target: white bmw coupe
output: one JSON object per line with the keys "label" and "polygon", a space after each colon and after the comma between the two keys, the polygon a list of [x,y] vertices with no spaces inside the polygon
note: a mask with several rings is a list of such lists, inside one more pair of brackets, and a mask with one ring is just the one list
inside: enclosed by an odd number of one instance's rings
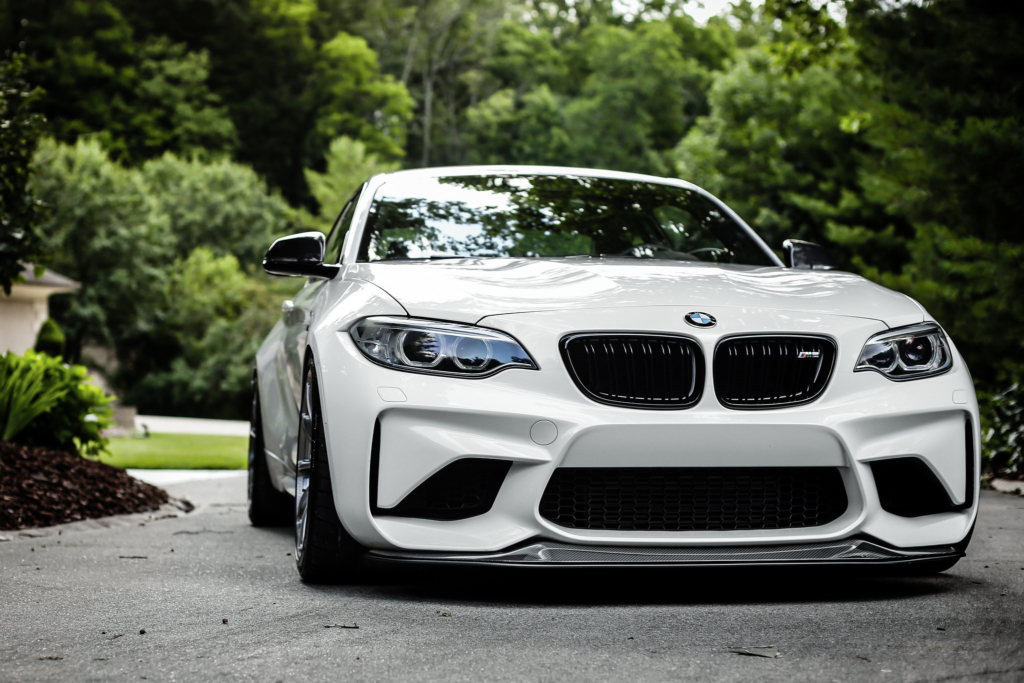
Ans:
{"label": "white bmw coupe", "polygon": [[913,299],[836,269],[823,249],[807,242],[786,241],[784,264],[736,214],[708,193],[684,181],[597,170],[541,167],[464,167],[397,172],[372,177],[351,198],[330,234],[304,233],[277,240],[263,262],[268,273],[308,278],[258,352],[254,376],[249,464],[249,516],[254,525],[294,523],[296,567],[304,581],[347,581],[379,563],[557,566],[863,565],[924,574],[949,568],[965,553],[978,511],[979,411],[969,370],[940,325]]}

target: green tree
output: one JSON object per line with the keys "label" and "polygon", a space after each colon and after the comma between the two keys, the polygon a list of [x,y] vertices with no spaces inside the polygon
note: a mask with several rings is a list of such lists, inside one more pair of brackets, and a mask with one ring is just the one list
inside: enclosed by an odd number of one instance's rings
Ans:
{"label": "green tree", "polygon": [[40,216],[38,204],[28,188],[31,161],[37,145],[43,121],[43,116],[32,108],[42,93],[37,89],[33,89],[23,78],[23,56],[16,54],[0,62],[0,286],[9,296],[11,284],[20,280],[24,262],[36,261],[41,258],[42,246],[36,229]]}
{"label": "green tree", "polygon": [[500,90],[465,112],[466,122],[464,129],[468,161],[472,163],[495,164],[538,164],[561,165],[572,163],[572,144],[564,111],[565,97],[558,97],[546,84],[542,84],[518,97],[512,88]]}
{"label": "green tree", "polygon": [[331,140],[344,135],[359,141],[372,153],[387,159],[395,159],[404,155],[405,126],[411,114],[413,103],[405,87],[389,76],[380,74],[376,56],[364,39],[344,33],[340,33],[320,48],[320,56],[315,66],[312,82],[314,97],[323,98],[316,105],[317,121],[315,131],[308,144],[325,157]]}
{"label": "green tree", "polygon": [[863,185],[894,215],[903,217],[914,226],[910,263],[895,273],[876,272],[871,275],[914,296],[942,321],[966,357],[975,377],[991,387],[1009,384],[1024,373],[1021,354],[1024,337],[1024,234],[1019,227],[1024,203],[1018,180],[1024,171],[1024,46],[1019,39],[1024,26],[1024,6],[989,1],[944,0],[923,4],[903,3],[893,6],[869,0],[851,0],[847,4],[848,25],[859,46],[859,58],[880,80],[878,97],[867,110],[871,117],[866,136],[878,152],[863,163]]}
{"label": "green tree", "polygon": [[231,254],[248,269],[258,267],[266,251],[274,239],[292,232],[295,225],[294,212],[278,193],[269,191],[266,184],[251,168],[223,158],[207,161],[166,154],[144,164],[139,171],[141,181],[154,205],[154,211],[166,221],[173,240],[174,258],[185,258],[197,247],[204,246],[220,256]]}
{"label": "green tree", "polygon": [[481,95],[482,65],[490,51],[508,6],[499,0],[372,0],[358,29],[380,55],[384,70],[406,85],[417,104],[415,117],[410,124],[408,145],[409,163],[419,166],[457,164],[462,162],[462,111],[476,102]]}
{"label": "green tree", "polygon": [[[73,147],[48,140],[41,145],[35,159],[32,189],[49,206],[49,220],[40,228],[54,256],[54,267],[83,284],[75,293],[53,298],[52,312],[68,335],[67,354],[77,360],[85,343],[94,343],[114,348],[119,366],[116,380],[121,387],[132,387],[147,374],[166,371],[188,346],[183,317],[193,316],[203,331],[213,313],[190,306],[191,299],[180,292],[183,277],[195,279],[192,291],[211,289],[210,297],[239,289],[233,277],[241,258],[252,273],[274,237],[294,231],[294,212],[247,168],[225,160],[209,162],[182,159],[168,154],[135,170],[114,163],[96,141],[80,141]],[[204,261],[182,276],[178,269],[199,246],[213,258],[229,258],[233,268],[207,268]],[[276,313],[278,306],[253,296],[252,306],[261,305]],[[237,307],[213,317],[240,317]]]}
{"label": "green tree", "polygon": [[692,59],[683,59],[681,40],[665,22],[650,22],[630,31],[624,28],[597,25],[585,32],[575,49],[585,56],[588,74],[583,83],[578,97],[566,106],[567,129],[575,149],[574,159],[582,165],[667,175],[672,167],[663,154],[674,147],[702,108],[704,91],[710,84],[708,72]]}
{"label": "green tree", "polygon": [[173,241],[167,218],[156,211],[156,203],[138,173],[112,162],[97,140],[82,140],[72,147],[49,139],[42,142],[33,162],[31,189],[47,206],[48,216],[41,229],[54,269],[80,282],[82,287],[72,294],[53,297],[51,310],[68,337],[67,354],[72,361],[79,360],[82,345],[87,341],[113,346],[124,360],[135,355],[135,343],[157,323],[162,314],[161,293],[167,265],[173,258]]}
{"label": "green tree", "polygon": [[250,166],[293,205],[315,206],[305,181],[304,168],[323,171],[330,141],[344,134],[365,143],[369,151],[388,161],[402,156],[406,141],[406,128],[414,108],[404,84],[381,72],[375,53],[360,36],[353,35],[346,23],[364,14],[358,3],[327,0],[181,0],[159,4],[143,0],[114,0],[142,42],[166,36],[173,42],[187,44],[189,51],[209,54],[209,89],[220,98],[234,125],[238,143],[232,158]]}
{"label": "green tree", "polygon": [[393,172],[399,168],[398,162],[382,162],[376,154],[368,153],[364,143],[344,136],[332,141],[326,156],[326,172],[320,173],[307,169],[305,173],[307,182],[319,205],[319,216],[314,221],[322,232],[328,233],[347,201],[366,179],[376,174]]}
{"label": "green tree", "polygon": [[209,57],[204,51],[189,51],[186,45],[158,36],[141,40],[116,6],[108,0],[57,0],[47,3],[12,1],[12,12],[25,20],[19,36],[30,54],[29,77],[47,91],[39,104],[50,123],[50,132],[62,141],[73,142],[81,135],[97,136],[116,159],[133,163],[167,152],[230,151],[235,143],[235,130],[227,112],[208,87]]}
{"label": "green tree", "polygon": [[125,398],[141,410],[166,414],[245,419],[250,395],[250,381],[256,350],[279,316],[280,289],[246,275],[233,255],[218,257],[206,247],[198,247],[185,258],[169,265],[165,297],[175,302],[160,332],[175,341],[180,348],[165,368],[153,370],[133,381]]}
{"label": "green tree", "polygon": [[677,174],[715,193],[752,224],[773,248],[779,249],[786,238],[804,239],[837,247],[835,255],[845,267],[853,267],[858,256],[862,266],[896,268],[908,258],[905,242],[911,231],[905,222],[888,215],[883,204],[868,199],[857,174],[864,154],[870,152],[858,113],[871,96],[871,80],[858,70],[848,54],[839,55],[794,73],[786,73],[769,52],[757,47],[745,53],[730,70],[719,77],[709,93],[710,115],[700,120],[676,149]]}

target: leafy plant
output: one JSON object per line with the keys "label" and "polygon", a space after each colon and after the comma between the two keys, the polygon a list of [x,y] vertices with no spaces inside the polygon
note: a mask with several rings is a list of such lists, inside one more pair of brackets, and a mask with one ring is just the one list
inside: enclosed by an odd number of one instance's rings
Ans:
{"label": "leafy plant", "polygon": [[59,326],[53,319],[48,318],[41,327],[37,337],[36,343],[34,348],[37,352],[46,354],[53,357],[63,357],[66,338]]}
{"label": "leafy plant", "polygon": [[0,439],[9,441],[26,427],[37,417],[53,408],[67,392],[68,388],[64,385],[45,381],[51,366],[48,357],[28,352],[24,358],[19,357],[12,353],[5,354],[0,370],[0,412],[3,416],[3,428]]}
{"label": "leafy plant", "polygon": [[991,465],[996,472],[1017,475],[1024,474],[1024,386],[1015,382],[1009,389],[994,398],[991,403],[991,425],[984,438],[984,443]]}
{"label": "leafy plant", "polygon": [[101,388],[90,381],[85,366],[64,365],[60,359],[28,350],[23,357],[9,352],[0,358],[0,439],[7,441],[17,438],[19,443],[78,451],[83,455],[95,457],[105,449],[107,440],[101,436],[101,431],[113,423],[113,413],[110,404],[114,397],[106,395]]}

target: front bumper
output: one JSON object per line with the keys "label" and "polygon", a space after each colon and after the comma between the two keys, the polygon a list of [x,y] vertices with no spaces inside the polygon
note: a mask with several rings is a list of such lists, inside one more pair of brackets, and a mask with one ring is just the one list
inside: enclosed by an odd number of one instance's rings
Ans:
{"label": "front bumper", "polygon": [[[324,322],[310,337],[321,374],[321,387],[335,501],[342,522],[356,540],[374,551],[410,551],[483,557],[544,542],[558,548],[586,546],[732,553],[728,548],[801,547],[870,537],[889,549],[952,547],[967,537],[977,511],[977,485],[969,496],[965,467],[964,423],[973,426],[975,472],[979,471],[978,410],[970,375],[954,348],[954,368],[946,375],[897,384],[875,373],[852,372],[865,340],[886,327],[876,320],[764,310],[713,308],[720,325],[703,331],[684,325],[683,316],[695,307],[603,309],[508,315],[485,319],[481,324],[508,332],[521,341],[541,367],[540,371],[510,370],[479,380],[404,373],[372,364],[358,352],[346,331]],[[826,334],[836,340],[838,352],[833,378],[822,396],[808,406],[752,411],[728,410],[717,402],[710,371],[701,401],[691,409],[675,411],[640,410],[596,404],[582,395],[569,376],[558,352],[558,339],[571,332],[624,330],[685,334],[697,340],[710,360],[719,338],[752,331]],[[823,526],[773,530],[667,532],[572,529],[554,524],[539,514],[539,500],[552,474],[557,467],[834,467],[841,473],[849,503],[845,514]],[[379,509],[390,509],[442,467],[464,457],[504,459],[513,463],[489,512],[469,519],[447,521],[376,515],[371,510],[371,488]],[[906,455],[924,460],[955,504],[974,502],[961,510],[909,518],[882,510],[869,463]],[[557,438],[545,445],[530,437],[533,426],[543,419],[556,425]],[[378,464],[372,472],[373,433],[379,423]]]}

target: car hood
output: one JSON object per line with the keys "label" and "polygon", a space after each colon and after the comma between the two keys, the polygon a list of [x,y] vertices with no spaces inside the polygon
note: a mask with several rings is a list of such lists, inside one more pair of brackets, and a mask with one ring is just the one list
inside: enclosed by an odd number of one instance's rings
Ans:
{"label": "car hood", "polygon": [[838,315],[875,319],[893,327],[923,321],[925,311],[910,298],[850,273],[671,261],[639,261],[632,259],[505,259],[459,259],[424,262],[393,262],[361,263],[348,266],[345,277],[374,283],[396,299],[411,316],[474,323],[487,316],[537,311],[645,306],[684,306],[713,313],[714,307],[737,307]]}

